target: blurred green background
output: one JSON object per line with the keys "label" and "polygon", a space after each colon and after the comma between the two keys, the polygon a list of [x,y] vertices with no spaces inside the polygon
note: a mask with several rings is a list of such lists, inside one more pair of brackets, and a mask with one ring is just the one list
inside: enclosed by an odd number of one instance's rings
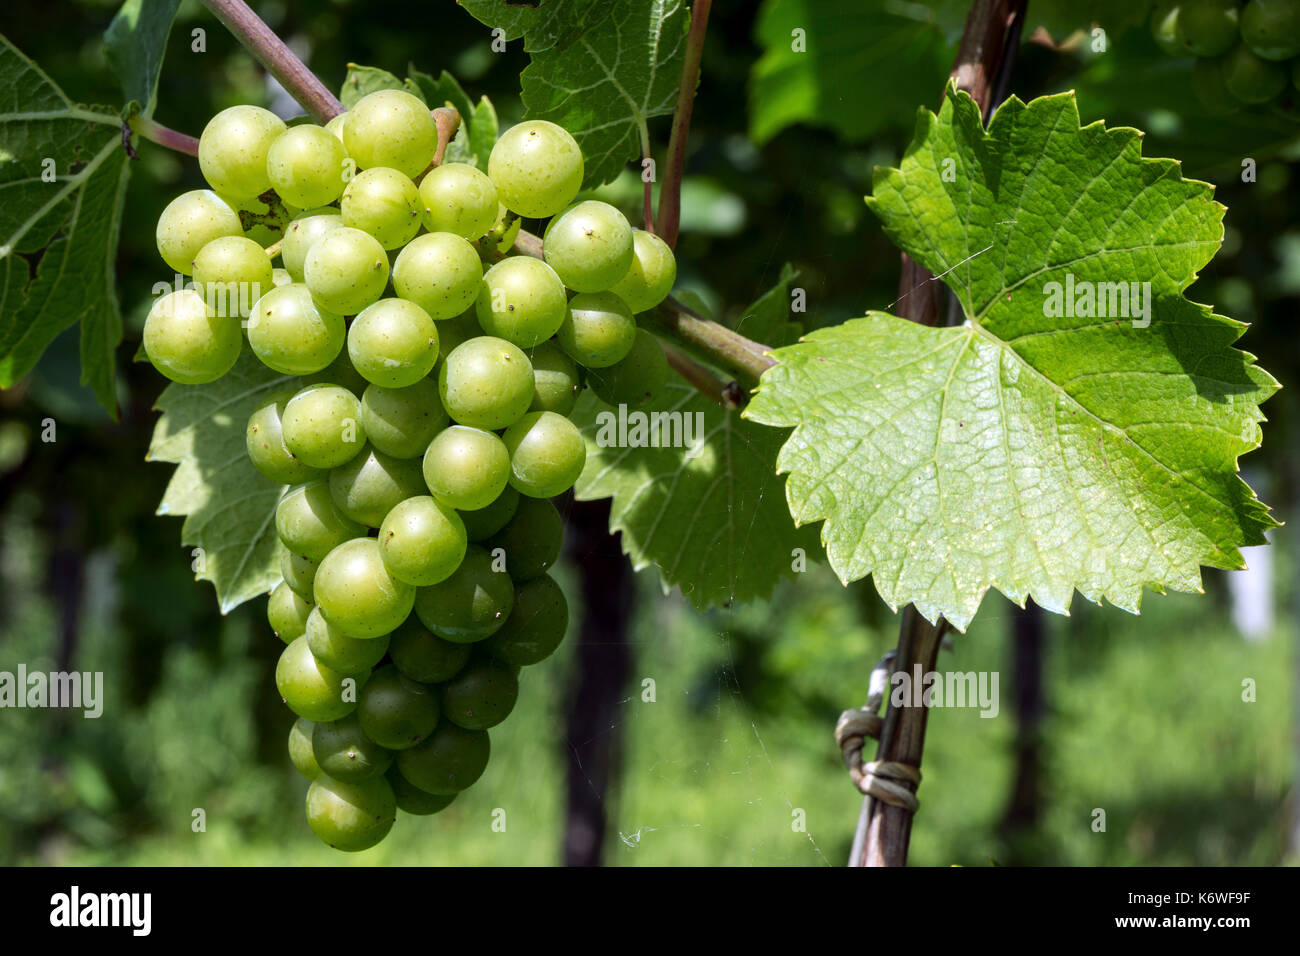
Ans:
{"label": "blurred green background", "polygon": [[[839,711],[862,703],[872,662],[895,643],[897,624],[866,581],[845,590],[817,564],[762,605],[697,613],[648,574],[638,576],[627,686],[607,688],[613,715],[572,740],[564,725],[578,666],[572,638],[554,658],[526,672],[517,712],[493,734],[493,760],[481,781],[436,818],[400,817],[394,838],[363,854],[337,855],[311,836],[301,812],[306,786],[284,757],[290,715],[276,695],[272,671],[281,646],[266,626],[262,600],[220,617],[209,585],[193,582],[178,520],[153,515],[172,468],[143,462],[163,380],[132,361],[151,284],[164,275],[152,241],[155,217],[176,193],[200,185],[197,163],[144,143],[133,173],[119,256],[119,289],[128,331],[119,353],[121,423],[112,423],[78,384],[76,329],[61,337],[26,382],[0,395],[0,669],[104,671],[107,703],[100,720],[52,711],[0,710],[0,863],[229,864],[552,864],[561,862],[570,756],[595,742],[621,742],[621,769],[609,792],[592,783],[610,819],[602,860],[612,865],[843,864],[860,806],[831,739]],[[939,660],[941,669],[1001,672],[1001,710],[996,720],[955,708],[932,713],[911,859],[915,864],[1278,864],[1299,861],[1296,580],[1300,555],[1287,528],[1275,532],[1271,579],[1260,597],[1234,598],[1228,573],[1206,572],[1206,595],[1147,596],[1141,618],[1076,601],[1073,617],[1040,620],[1042,720],[1022,729],[1014,706],[1013,608],[996,594]],[[715,0],[687,166],[679,280],[725,321],[772,285],[786,260],[801,268],[810,326],[836,323],[897,299],[898,257],[863,204],[874,165],[896,163],[908,141],[916,105],[936,106],[955,47],[953,3]],[[1163,56],[1142,28],[1112,33],[1105,52],[1083,43],[1056,50],[1026,37],[1010,88],[1022,97],[1075,88],[1083,118],[1146,129],[1145,155],[1181,158],[1185,175],[1214,182],[1228,210],[1225,247],[1188,294],[1254,326],[1240,342],[1292,391],[1300,371],[1294,328],[1300,287],[1299,124],[1272,112],[1210,117],[1189,91],[1190,62]],[[350,63],[453,72],[472,95],[489,94],[506,124],[519,119],[520,43],[493,54],[487,30],[448,0],[403,7],[398,17],[361,0],[298,0],[253,5],[336,88]],[[156,119],[193,135],[215,111],[236,103],[280,104],[250,57],[192,0],[184,2],[169,44]],[[50,0],[36,12],[4,7],[0,30],[80,102],[121,103],[100,39],[117,6],[113,0]],[[1293,395],[1286,389],[1268,404],[1264,449],[1247,459],[1248,477],[1283,521],[1295,518],[1300,457]],[[829,50],[813,68],[789,56],[792,24]],[[603,192],[639,219],[639,182],[630,174]],[[581,559],[559,569],[578,622]],[[1243,636],[1236,624],[1245,608],[1264,620]],[[665,119],[651,127],[659,157],[669,130]],[[56,420],[57,442],[39,441],[44,419]],[[193,29],[206,30],[206,53],[191,52]],[[191,832],[194,809],[206,811],[206,832]],[[1257,181],[1241,181],[1245,158],[1256,161]],[[1106,832],[1092,830],[1095,808],[1106,811]],[[1032,770],[1029,798],[1012,784]],[[1244,679],[1255,682],[1255,701],[1242,701]],[[495,809],[505,809],[505,832],[492,828]]]}

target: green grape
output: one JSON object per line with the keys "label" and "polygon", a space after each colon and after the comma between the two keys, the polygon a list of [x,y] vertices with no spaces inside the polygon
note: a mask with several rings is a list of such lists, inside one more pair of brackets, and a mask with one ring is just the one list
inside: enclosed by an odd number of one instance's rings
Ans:
{"label": "green grape", "polygon": [[305,262],[309,250],[314,243],[325,235],[344,226],[343,219],[332,209],[327,212],[317,212],[294,219],[286,230],[281,251],[281,257],[284,267],[296,282],[303,282]]}
{"label": "green grape", "polygon": [[1250,0],[1241,12],[1240,21],[1240,32],[1245,45],[1261,58],[1272,61],[1283,61],[1300,54],[1300,5],[1293,0]]}
{"label": "green grape", "polygon": [[415,747],[402,751],[397,758],[397,768],[406,780],[421,790],[436,794],[456,794],[466,789],[476,782],[486,767],[490,756],[490,741],[487,731],[468,731],[448,722],[442,722],[427,739]]}
{"label": "green grape", "polygon": [[429,172],[420,183],[419,194],[424,211],[423,222],[430,233],[448,232],[470,240],[477,239],[487,233],[497,221],[498,200],[495,188],[487,175],[475,167],[462,163],[445,163]]}
{"label": "green grape", "polygon": [[264,365],[285,375],[306,375],[324,369],[338,356],[345,342],[346,330],[342,316],[319,306],[305,285],[294,283],[270,290],[256,302],[248,322],[248,337],[251,348]]}
{"label": "green grape", "polygon": [[407,244],[420,230],[423,205],[418,190],[409,177],[394,169],[380,167],[367,169],[352,179],[343,191],[341,210],[346,226],[362,230],[375,237],[386,250],[397,249]]}
{"label": "green grape", "polygon": [[582,387],[577,366],[554,342],[544,342],[527,353],[534,372],[534,389],[529,411],[550,411],[566,416],[572,411]]}
{"label": "green grape", "polygon": [[396,458],[413,458],[423,455],[436,434],[448,425],[449,419],[438,396],[436,382],[427,377],[406,388],[391,389],[372,384],[365,389],[361,402],[361,420],[368,439],[379,450]]}
{"label": "green grape", "polygon": [[555,215],[571,203],[582,185],[584,166],[582,152],[571,135],[561,127],[547,121],[535,120],[518,124],[505,132],[492,149],[488,164],[488,172],[501,202],[521,216],[529,218],[545,218]]}
{"label": "green grape", "polygon": [[297,715],[315,722],[323,722],[342,718],[355,709],[356,705],[351,689],[363,682],[364,676],[356,678],[346,677],[320,663],[311,653],[305,637],[298,637],[285,648],[277,663],[275,675],[277,688],[286,705]]}
{"label": "green grape", "polygon": [[156,227],[156,241],[158,250],[165,263],[179,274],[190,276],[195,257],[209,242],[222,237],[244,235],[238,213],[226,201],[210,190],[193,190],[182,194],[171,201],[161,214]]}
{"label": "green grape", "polygon": [[238,319],[215,316],[200,295],[190,288],[164,295],[155,302],[148,313],[143,332],[143,344],[149,360],[158,371],[170,380],[187,385],[203,384],[217,380],[231,370],[238,359],[243,339]]}
{"label": "green grape", "polygon": [[315,725],[309,720],[299,717],[291,728],[288,740],[288,749],[291,762],[297,771],[308,780],[313,780],[321,774],[321,770],[312,751],[312,737]]}
{"label": "green grape", "polygon": [[384,298],[366,308],[352,322],[347,338],[348,350],[352,363],[367,381],[388,388],[401,388],[415,384],[429,375],[438,360],[438,331],[433,321],[424,310],[414,303],[400,298]]}
{"label": "green grape", "polygon": [[468,540],[474,542],[486,540],[503,528],[515,514],[520,502],[520,496],[517,490],[507,485],[500,495],[485,508],[460,512],[461,517],[467,532]]}
{"label": "green grape", "polygon": [[347,315],[356,314],[380,298],[388,282],[389,264],[385,251],[378,241],[363,231],[344,226],[322,235],[310,248],[304,262],[304,274],[306,285],[322,308]]}
{"label": "green grape", "polygon": [[1168,55],[1179,57],[1184,55],[1179,33],[1179,22],[1182,3],[1181,0],[1166,0],[1157,4],[1151,15],[1150,22],[1151,35],[1160,49]]}
{"label": "green grape", "polygon": [[509,453],[499,437],[491,432],[463,426],[451,426],[440,432],[430,444],[423,460],[423,472],[426,484],[433,495],[457,510],[477,510],[490,504],[501,494],[509,479],[510,471]]}
{"label": "green grape", "polygon": [[508,482],[522,494],[535,498],[550,498],[562,493],[572,487],[581,473],[586,460],[586,445],[581,433],[569,419],[555,412],[529,412],[506,430],[502,437],[511,457],[511,476]]}
{"label": "green grape", "polygon": [[1248,104],[1260,104],[1270,100],[1285,88],[1288,78],[1287,70],[1279,63],[1260,58],[1245,46],[1236,47],[1226,58],[1223,65],[1225,85],[1230,93],[1240,102]]}
{"label": "green grape", "polygon": [[637,406],[649,402],[667,383],[669,368],[665,353],[655,336],[643,329],[638,328],[633,348],[624,358],[608,367],[589,370],[586,381],[596,395],[611,405]]}
{"label": "green grape", "polygon": [[441,689],[443,715],[452,723],[467,730],[485,730],[502,722],[513,709],[518,697],[518,680],[513,667],[489,657],[474,660]]}
{"label": "green grape", "polygon": [[375,846],[385,838],[395,822],[397,805],[393,790],[385,777],[375,777],[358,782],[339,781],[322,774],[311,783],[306,800],[306,813],[310,828],[324,843],[337,850],[351,852],[361,851]]}
{"label": "green grape", "polygon": [[320,563],[337,545],[365,533],[364,526],[352,521],[342,514],[334,503],[325,480],[316,480],[290,489],[280,501],[276,510],[276,532],[288,551]]}
{"label": "green grape", "polygon": [[339,545],[322,560],[314,584],[314,594],[325,620],[345,635],[356,638],[377,638],[392,632],[411,612],[415,595],[415,588],[394,579],[385,568],[375,538],[353,538]]}
{"label": "green grape", "polygon": [[298,594],[283,581],[272,590],[268,600],[267,613],[268,622],[276,636],[287,645],[305,633],[307,619],[312,610],[312,603]]}
{"label": "green grape", "polygon": [[420,588],[417,593],[415,611],[423,625],[438,636],[452,642],[466,644],[486,639],[504,624],[513,605],[514,587],[510,575],[494,567],[494,559],[486,549],[471,544],[461,565],[452,576],[436,585]]}
{"label": "green grape", "polygon": [[194,260],[193,279],[209,307],[219,317],[247,317],[256,301],[273,287],[273,268],[265,250],[253,240],[240,236],[224,236],[213,240],[203,247]]}
{"label": "green grape", "polygon": [[384,774],[392,763],[393,752],[377,744],[364,734],[355,712],[339,720],[315,724],[312,741],[313,755],[322,772],[337,781],[356,782]]}
{"label": "green grape", "polygon": [[330,472],[329,479],[330,491],[336,505],[348,518],[377,529],[392,509],[412,497],[425,494],[427,490],[423,479],[421,463],[414,459],[399,459],[386,455],[367,444],[353,459]]}
{"label": "green grape", "polygon": [[601,368],[613,365],[628,355],[635,343],[637,326],[632,314],[621,298],[611,292],[576,295],[570,302],[568,314],[557,335],[557,340],[561,348],[580,365],[589,368]]}
{"label": "green grape", "polygon": [[394,667],[388,666],[375,672],[361,694],[358,704],[358,716],[362,728],[369,737],[389,749],[404,750],[415,746],[428,737],[439,723],[439,702],[436,693],[430,688],[405,676]]}
{"label": "green grape", "polygon": [[440,638],[429,632],[414,615],[393,633],[390,648],[390,652],[393,663],[398,670],[412,680],[427,684],[441,683],[455,676],[468,661],[471,653],[470,645],[453,643]]}
{"label": "green grape", "polygon": [[263,400],[249,418],[246,433],[246,449],[249,458],[259,472],[272,481],[281,484],[297,484],[323,477],[322,473],[299,460],[287,447],[282,437],[282,417],[286,407],[294,392],[286,389],[274,393]]}
{"label": "green grape", "polygon": [[532,400],[534,384],[533,370],[527,356],[516,346],[502,339],[480,335],[461,344],[449,354],[439,370],[438,385],[441,401],[452,420],[459,424],[489,430],[503,428],[522,417]]}
{"label": "green grape", "polygon": [[368,672],[382,660],[391,643],[387,635],[376,638],[361,639],[348,637],[328,623],[318,608],[313,608],[306,621],[305,633],[309,649],[320,663],[345,676]]}
{"label": "green grape", "polygon": [[431,585],[446,579],[456,570],[464,556],[467,540],[463,522],[455,510],[427,495],[409,497],[392,508],[382,522],[378,539],[381,555],[388,570],[398,580],[417,586]]}
{"label": "green grape", "polygon": [[328,121],[325,125],[324,129],[329,132],[338,139],[341,143],[344,142],[344,126],[348,113],[340,113]]}
{"label": "green grape", "polygon": [[273,188],[287,202],[303,208],[325,206],[337,200],[344,191],[344,175],[347,156],[340,140],[321,126],[303,124],[289,129],[271,145],[267,159],[267,171]]}
{"label": "green grape", "polygon": [[609,289],[626,303],[633,313],[645,312],[659,305],[670,293],[676,281],[676,261],[671,248],[659,237],[640,229],[633,229],[634,256],[627,272]]}
{"label": "green grape", "polygon": [[478,295],[483,275],[482,263],[472,244],[461,237],[444,231],[417,236],[400,251],[393,265],[393,286],[397,295],[418,305],[437,321],[455,318],[473,305]]}
{"label": "green grape", "polygon": [[528,256],[513,256],[496,263],[484,274],[475,306],[479,324],[486,334],[508,341],[521,348],[531,348],[551,338],[564,322],[568,303],[563,284],[552,268],[542,261]]}
{"label": "green grape", "polygon": [[610,289],[626,275],[634,259],[634,243],[632,229],[626,218],[618,209],[604,202],[587,200],[569,207],[551,220],[543,235],[545,261],[553,268],[565,286],[576,292],[598,292]]}
{"label": "green grape", "polygon": [[267,167],[268,154],[273,144],[286,130],[285,123],[268,110],[248,105],[238,105],[221,111],[210,119],[199,138],[198,158],[202,175],[214,190],[239,200],[254,199],[271,188]]}
{"label": "green grape", "polygon": [[1196,57],[1216,57],[1225,53],[1234,46],[1238,38],[1238,0],[1185,0],[1181,3],[1177,23],[1177,33],[1179,42],[1184,51]]}
{"label": "green grape", "polygon": [[455,794],[438,795],[428,793],[416,787],[404,778],[396,766],[389,770],[386,778],[393,789],[398,809],[410,814],[423,816],[437,813],[449,806],[455,798]]}
{"label": "green grape", "polygon": [[277,288],[289,285],[293,283],[294,279],[286,269],[275,267],[272,273],[272,287]]}
{"label": "green grape", "polygon": [[358,397],[363,394],[369,383],[354,367],[346,349],[341,349],[336,359],[323,369],[302,377],[303,385],[320,384],[337,386],[348,390]]}
{"label": "green grape", "polygon": [[567,601],[561,589],[548,574],[517,585],[515,592],[514,605],[505,625],[483,643],[484,649],[498,659],[515,668],[535,664],[550,656],[562,641],[568,628],[569,614]]}
{"label": "green grape", "polygon": [[431,163],[437,146],[437,128],[429,109],[421,100],[409,93],[398,90],[381,90],[364,96],[354,104],[343,127],[343,140],[349,154],[361,168],[390,167],[413,179],[420,175]]}
{"label": "green grape", "polygon": [[1197,59],[1193,66],[1191,77],[1191,88],[1210,115],[1222,115],[1236,111],[1241,106],[1227,89],[1223,74],[1223,61],[1219,59]]}
{"label": "green grape", "polygon": [[491,538],[486,546],[489,550],[502,549],[506,556],[506,570],[516,583],[532,580],[546,573],[558,559],[563,548],[564,528],[563,521],[554,504],[548,500],[526,497],[521,499],[516,513],[503,529]]}
{"label": "green grape", "polygon": [[320,562],[293,553],[287,549],[283,549],[281,554],[280,567],[282,576],[285,582],[293,591],[309,601],[314,600],[313,584],[316,570]]}
{"label": "green grape", "polygon": [[324,470],[334,469],[354,459],[365,446],[367,436],[360,421],[360,402],[352,391],[337,385],[313,384],[302,388],[289,400],[281,414],[281,426],[284,443],[292,453],[309,466]]}

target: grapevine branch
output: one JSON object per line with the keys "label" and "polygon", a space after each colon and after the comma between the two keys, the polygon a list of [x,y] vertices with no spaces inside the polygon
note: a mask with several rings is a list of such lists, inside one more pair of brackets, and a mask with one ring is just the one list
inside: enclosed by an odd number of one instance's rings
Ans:
{"label": "grapevine branch", "polygon": [[697,86],[699,81],[703,47],[712,0],[695,0],[692,6],[681,79],[669,142],[668,160],[661,188],[658,215],[658,235],[671,247],[675,248],[679,230],[681,181],[687,140]]}
{"label": "grapevine branch", "polygon": [[241,0],[201,0],[204,4],[306,110],[322,124],[344,111],[342,105],[334,95],[302,62],[260,17]]}
{"label": "grapevine branch", "polygon": [[[951,75],[958,87],[971,95],[986,118],[997,101],[1006,94],[1009,72],[1014,59],[1027,0],[973,0]],[[864,798],[850,866],[903,866],[906,861],[914,810],[909,808],[868,797]],[[927,706],[895,706],[889,700],[880,734],[875,764],[898,764],[915,769],[918,781],[928,714]],[[911,605],[903,613],[893,670],[912,677],[917,667],[922,674],[933,672],[947,624],[942,618],[932,625]],[[941,323],[939,286],[929,272],[903,253],[899,292],[899,315],[932,327]],[[915,792],[916,783],[902,785]]]}

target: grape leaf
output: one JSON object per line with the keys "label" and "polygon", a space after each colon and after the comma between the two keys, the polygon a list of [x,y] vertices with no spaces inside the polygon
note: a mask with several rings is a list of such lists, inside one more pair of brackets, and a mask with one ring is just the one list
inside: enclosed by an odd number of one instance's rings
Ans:
{"label": "grape leaf", "polygon": [[351,109],[358,100],[373,92],[392,89],[403,90],[424,100],[425,96],[418,83],[411,79],[403,80],[390,72],[379,68],[349,63],[348,71],[341,89],[339,99],[345,109]]}
{"label": "grape leaf", "polygon": [[640,157],[649,144],[648,119],[674,112],[689,18],[681,0],[614,0],[597,27],[586,30],[570,43],[535,54],[521,75],[522,97],[529,118],[553,121],[571,132],[582,148],[586,165],[583,185],[592,186],[611,181],[630,160]]}
{"label": "grape leaf", "polygon": [[503,39],[509,42],[524,37],[524,50],[530,53],[540,53],[553,47],[567,44],[579,31],[590,29],[607,15],[612,4],[598,0],[544,0],[531,4],[510,0],[456,0],[467,12],[484,24],[504,31]]}
{"label": "grape leaf", "polygon": [[114,351],[121,338],[121,315],[114,287],[114,268],[125,189],[129,174],[118,112],[76,104],[33,62],[0,35],[0,387],[8,387],[29,372],[56,335],[80,321],[81,380],[111,414],[116,414]]}
{"label": "grape leaf", "polygon": [[[1205,183],[1182,179],[1176,161],[1141,158],[1139,131],[1096,123],[1081,128],[1072,93],[1003,104],[984,131],[977,107],[966,94],[951,92],[937,116],[924,110],[900,169],[877,169],[870,205],[895,243],[951,286],[967,318],[963,327],[929,329],[880,312],[810,335],[802,343],[774,352],[780,364],[766,373],[745,417],[795,430],[778,458],[791,512],[799,524],[820,521],[830,563],[845,583],[869,575],[892,608],[912,602],[931,622],[942,616],[963,630],[990,586],[1022,605],[1028,595],[1048,610],[1066,613],[1074,590],[1137,613],[1143,588],[1199,591],[1201,566],[1242,568],[1240,546],[1262,544],[1274,520],[1237,474],[1237,458],[1260,445],[1260,405],[1278,386],[1250,355],[1231,347],[1246,328],[1181,295],[1220,246],[1224,210]],[[1133,282],[1139,307],[1149,289],[1149,312],[1119,298]]]}
{"label": "grape leaf", "polygon": [[270,589],[280,580],[278,539],[273,518],[282,487],[260,474],[247,456],[245,434],[248,419],[260,401],[279,388],[295,388],[300,380],[271,371],[247,350],[229,374],[214,383],[198,386],[167,385],[155,406],[164,413],[156,424],[147,459],[178,464],[156,513],[183,516],[182,543],[203,550],[196,568],[196,579],[212,581],[223,614]]}
{"label": "grape leaf", "polygon": [[140,103],[144,116],[151,116],[155,107],[157,83],[171,27],[181,0],[126,0],[105,32],[106,52],[110,63],[120,79],[126,100]]}
{"label": "grape leaf", "polygon": [[411,78],[420,87],[425,101],[434,107],[449,103],[461,115],[461,124],[445,155],[445,161],[465,163],[486,170],[489,155],[498,137],[499,127],[496,111],[487,96],[482,96],[477,105],[473,104],[454,76],[444,70],[437,79],[419,71],[412,66],[408,71]]}
{"label": "grape leaf", "polygon": [[[658,566],[665,592],[677,585],[697,608],[767,597],[783,575],[792,573],[797,548],[804,557],[817,546],[814,537],[795,528],[784,505],[774,462],[784,434],[743,421],[735,410],[724,410],[675,377],[648,409],[627,409],[620,429],[620,410],[613,409],[586,391],[571,416],[583,431],[589,456],[574,493],[580,501],[611,497],[611,531],[621,532],[621,546],[638,570],[652,564]],[[692,423],[692,447],[618,447],[619,437],[633,438],[637,411],[670,416],[659,421]],[[788,287],[796,275],[787,267],[778,286],[747,310],[755,325],[774,330],[788,325]]]}

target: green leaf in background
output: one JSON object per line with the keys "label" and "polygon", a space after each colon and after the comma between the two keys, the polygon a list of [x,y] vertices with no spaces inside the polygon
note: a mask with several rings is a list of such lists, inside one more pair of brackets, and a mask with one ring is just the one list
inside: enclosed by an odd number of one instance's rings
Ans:
{"label": "green leaf in background", "polygon": [[[829,128],[850,142],[861,142],[886,127],[908,127],[917,104],[932,103],[951,66],[954,52],[933,9],[918,3],[895,3],[888,0],[765,0],[758,18],[755,37],[764,52],[753,68],[750,89],[750,135],[762,144],[790,125],[803,124]],[[965,14],[964,8],[956,19],[959,25]]]}
{"label": "green leaf in background", "polygon": [[[989,587],[1064,614],[1074,591],[1137,612],[1143,588],[1198,591],[1201,565],[1242,568],[1240,546],[1262,544],[1274,520],[1237,474],[1237,458],[1260,445],[1261,404],[1278,386],[1248,355],[1231,347],[1246,328],[1181,295],[1220,246],[1224,210],[1205,183],[1182,179],[1177,162],[1141,158],[1141,133],[1097,123],[1081,128],[1071,93],[1003,104],[984,132],[977,107],[966,94],[952,93],[936,116],[923,110],[901,169],[877,169],[871,206],[896,244],[953,288],[967,319],[961,328],[926,328],[880,312],[822,331],[775,353],[781,364],[766,373],[746,417],[795,430],[779,455],[791,512],[800,524],[819,521],[831,564],[845,583],[871,574],[882,597],[893,607],[913,602],[930,621],[942,616],[964,630]],[[1060,316],[1060,294],[1073,283],[1075,308]],[[1080,297],[1094,292],[1092,310]],[[1134,298],[1123,309],[1121,290]]]}
{"label": "green leaf in background", "polygon": [[147,459],[178,464],[157,511],[159,515],[185,516],[181,543],[203,550],[195,578],[213,582],[222,614],[268,591],[280,580],[278,539],[273,518],[282,487],[261,475],[247,457],[245,433],[248,419],[260,401],[277,389],[294,386],[299,380],[270,370],[246,350],[230,373],[216,382],[199,386],[168,385],[155,406],[164,413],[156,425]]}
{"label": "green leaf in background", "polygon": [[[665,592],[677,585],[697,608],[766,598],[782,577],[792,573],[798,547],[805,556],[816,551],[816,538],[795,528],[783,501],[774,462],[784,434],[743,421],[737,412],[714,404],[675,376],[650,407],[626,410],[631,425],[637,413],[665,414],[701,424],[693,436],[706,436],[692,448],[603,447],[598,440],[602,425],[618,419],[619,412],[585,391],[572,415],[587,439],[588,460],[574,492],[580,501],[611,497],[611,532],[621,532],[621,545],[637,570],[652,564],[659,568]],[[780,283],[746,312],[755,326],[775,331],[788,326],[789,286],[796,276],[787,266]]]}
{"label": "green leaf in background", "polygon": [[602,0],[539,0],[533,3],[520,2],[516,0],[456,0],[472,16],[490,27],[503,29],[506,42],[524,37],[524,51],[531,53],[539,53],[572,40],[579,31],[590,29],[606,16],[615,4]]}
{"label": "green leaf in background", "polygon": [[408,68],[409,77],[420,87],[424,99],[433,108],[449,103],[461,115],[461,125],[446,153],[444,161],[466,163],[486,170],[489,155],[498,138],[499,128],[496,111],[488,98],[482,95],[477,105],[473,104],[454,76],[444,70],[437,79],[419,71],[413,65]]}
{"label": "green leaf in background", "polygon": [[114,269],[125,189],[129,172],[118,112],[73,104],[43,70],[0,36],[0,387],[8,387],[28,373],[54,338],[66,328],[81,322],[82,383],[91,387],[100,403],[115,415],[114,351],[121,338],[121,315],[115,291]]}
{"label": "green leaf in background", "polygon": [[379,68],[348,63],[348,72],[340,92],[340,101],[345,109],[351,109],[359,99],[372,92],[391,89],[404,90],[424,100],[424,94],[417,83],[409,79],[404,81],[388,71]]}
{"label": "green leaf in background", "polygon": [[126,100],[141,104],[144,116],[152,116],[156,101],[156,88],[169,34],[180,0],[126,0],[105,33],[106,52],[111,66],[120,79]]}
{"label": "green leaf in background", "polygon": [[571,132],[581,146],[586,163],[584,184],[589,186],[609,182],[632,160],[641,157],[649,145],[647,120],[674,112],[689,17],[681,0],[611,0],[607,17],[565,46],[558,46],[536,55],[521,75],[522,97],[529,118],[553,121]]}

